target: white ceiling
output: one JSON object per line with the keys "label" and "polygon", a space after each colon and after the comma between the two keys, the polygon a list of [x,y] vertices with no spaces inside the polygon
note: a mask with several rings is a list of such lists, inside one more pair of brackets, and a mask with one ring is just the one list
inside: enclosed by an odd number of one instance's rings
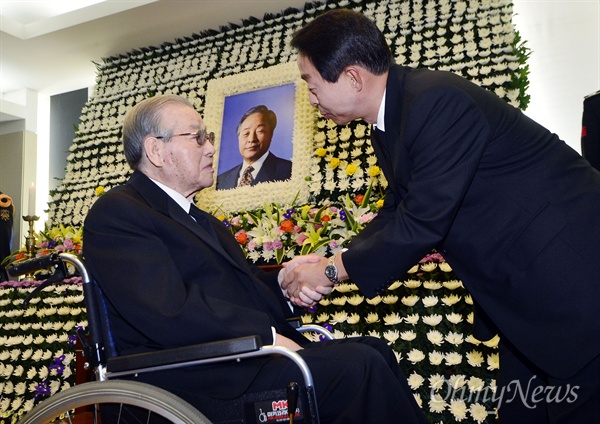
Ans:
{"label": "white ceiling", "polygon": [[[139,47],[155,46],[210,29],[218,29],[231,23],[240,25],[242,20],[251,16],[262,19],[266,13],[276,14],[290,7],[302,9],[307,0],[76,0],[60,1],[0,0],[0,96],[7,98],[7,94],[26,88],[40,93],[52,95],[94,85],[96,67],[93,62],[98,63],[104,58],[128,52]],[[80,6],[77,10],[65,9],[70,5]]]}

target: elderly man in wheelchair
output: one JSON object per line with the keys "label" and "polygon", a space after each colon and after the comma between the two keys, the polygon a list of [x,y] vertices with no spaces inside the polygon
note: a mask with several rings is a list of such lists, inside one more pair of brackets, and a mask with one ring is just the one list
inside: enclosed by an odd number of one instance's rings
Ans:
{"label": "elderly man in wheelchair", "polygon": [[[133,173],[127,184],[112,189],[95,202],[84,223],[84,255],[86,263],[101,292],[112,335],[109,356],[125,359],[112,370],[117,377],[119,366],[129,370],[136,368],[126,361],[163,352],[189,353],[189,346],[233,339],[231,343],[246,344],[247,350],[262,352],[243,357],[226,347],[223,352],[226,359],[181,367],[161,367],[152,372],[127,373],[120,378],[147,383],[166,390],[190,403],[213,422],[280,422],[275,411],[268,417],[260,402],[276,407],[291,403],[290,417],[298,422],[348,423],[417,423],[426,421],[400,370],[394,353],[383,341],[370,337],[312,342],[287,321],[295,314],[278,285],[276,272],[267,272],[249,265],[232,233],[218,219],[194,206],[193,197],[202,189],[213,185],[214,134],[208,132],[200,116],[185,99],[172,95],[159,95],[141,101],[128,112],[123,125],[124,153]],[[303,393],[298,400],[315,411],[295,415],[296,384]],[[262,355],[273,346],[273,355]]]}

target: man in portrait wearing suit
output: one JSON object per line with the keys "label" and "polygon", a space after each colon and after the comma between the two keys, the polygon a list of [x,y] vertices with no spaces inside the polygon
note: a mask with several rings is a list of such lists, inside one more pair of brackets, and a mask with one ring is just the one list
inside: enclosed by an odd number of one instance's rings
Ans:
{"label": "man in portrait wearing suit", "polygon": [[[105,295],[118,350],[123,355],[259,334],[263,343],[288,347],[304,358],[312,372],[321,423],[424,423],[425,419],[400,371],[394,352],[380,338],[364,337],[311,343],[285,321],[292,312],[278,285],[276,272],[268,273],[249,265],[231,232],[215,217],[197,208],[192,202],[197,192],[213,185],[214,134],[207,133],[203,121],[187,100],[172,94],[147,98],[134,106],[124,119],[123,138],[125,156],[134,173],[126,184],[112,189],[95,202],[84,222],[84,253],[89,269]],[[172,392],[198,407],[201,412],[206,399],[234,399],[244,394],[286,387],[290,381],[302,382],[300,372],[291,361],[278,356],[257,358],[222,364],[140,374],[133,378],[153,384]]]}
{"label": "man in portrait wearing suit", "polygon": [[284,181],[291,178],[292,162],[278,157],[269,151],[277,121],[276,114],[263,105],[259,105],[248,110],[241,118],[236,131],[238,138],[239,151],[243,159],[242,163],[218,175],[216,189],[228,189],[248,185],[252,186],[262,182],[277,181]]}
{"label": "man in portrait wearing suit", "polygon": [[373,22],[360,13],[339,9],[321,15],[294,34],[291,45],[299,51],[298,67],[310,93],[310,101],[325,117],[341,125],[360,118],[373,125],[373,147],[388,183],[384,204],[377,217],[344,249],[327,259],[316,255],[299,257],[287,265],[282,286],[296,303],[308,306],[329,293],[336,282],[350,278],[367,297],[381,293],[434,248],[446,258],[475,301],[475,336],[484,341],[499,333],[500,364],[496,395],[500,402],[499,418],[502,423],[600,423],[600,320],[598,314],[600,279],[594,268],[600,255],[600,173],[563,141],[494,94],[452,73],[410,68],[394,65],[385,38]]}

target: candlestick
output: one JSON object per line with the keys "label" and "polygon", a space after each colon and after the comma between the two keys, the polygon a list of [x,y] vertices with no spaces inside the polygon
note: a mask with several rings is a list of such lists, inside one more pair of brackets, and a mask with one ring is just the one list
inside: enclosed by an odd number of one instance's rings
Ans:
{"label": "candlestick", "polygon": [[35,216],[36,202],[36,189],[34,183],[32,182],[30,187],[29,188],[28,210],[28,216]]}
{"label": "candlestick", "polygon": [[29,258],[33,258],[35,255],[35,236],[34,225],[35,221],[39,220],[39,217],[34,215],[23,216],[24,221],[28,222],[29,224],[28,236],[26,238],[26,247],[27,253]]}

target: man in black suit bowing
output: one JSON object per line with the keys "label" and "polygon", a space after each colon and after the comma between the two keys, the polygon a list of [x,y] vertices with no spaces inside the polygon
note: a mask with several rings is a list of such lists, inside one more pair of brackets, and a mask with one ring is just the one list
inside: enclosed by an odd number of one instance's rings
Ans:
{"label": "man in black suit bowing", "polygon": [[366,16],[347,10],[335,10],[321,15],[295,34],[291,45],[299,50],[298,66],[310,92],[310,101],[326,117],[341,125],[360,118],[374,125],[373,146],[388,183],[384,206],[377,217],[347,247],[328,259],[316,256],[300,257],[286,265],[287,274],[282,285],[296,303],[308,305],[329,293],[336,282],[349,278],[369,297],[382,292],[395,280],[403,277],[408,269],[434,248],[443,254],[476,301],[475,335],[483,341],[500,333],[500,366],[497,395],[501,399],[499,421],[507,423],[583,423],[600,422],[600,321],[598,317],[600,278],[592,269],[600,256],[600,174],[560,139],[493,94],[452,73],[395,66],[384,36]]}
{"label": "man in black suit bowing", "polygon": [[262,182],[277,181],[285,181],[291,177],[292,165],[291,161],[278,157],[269,151],[277,123],[277,118],[275,112],[269,109],[264,105],[259,105],[251,108],[245,112],[240,120],[236,131],[238,138],[239,151],[243,159],[242,163],[218,175],[216,189],[228,189],[247,185],[252,186]]}
{"label": "man in black suit bowing", "polygon": [[[368,337],[312,343],[295,331],[285,320],[291,311],[277,283],[277,273],[267,273],[248,264],[232,234],[220,221],[192,204],[197,191],[213,185],[213,135],[208,133],[200,116],[185,99],[172,95],[150,97],[136,105],[126,116],[123,128],[124,151],[128,162],[134,172],[127,184],[113,189],[99,198],[90,210],[84,225],[84,253],[88,266],[104,292],[119,351],[124,354],[135,353],[258,334],[264,343],[285,346],[298,352],[307,362],[313,374],[320,416],[323,423],[424,423],[424,418],[399,368],[393,351],[381,340]],[[291,362],[278,357],[254,359],[206,367],[141,374],[135,378],[167,389],[202,409],[205,398],[230,399],[249,393],[285,387],[291,381],[301,381],[299,372]]]}

